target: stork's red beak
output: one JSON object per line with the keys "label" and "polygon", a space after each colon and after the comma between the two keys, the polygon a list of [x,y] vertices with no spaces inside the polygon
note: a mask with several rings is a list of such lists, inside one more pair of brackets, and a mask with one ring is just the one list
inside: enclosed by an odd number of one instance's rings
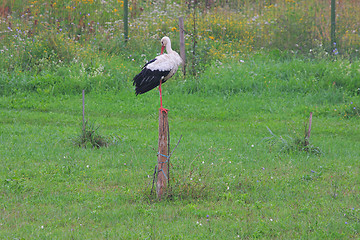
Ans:
{"label": "stork's red beak", "polygon": [[163,54],[165,46],[163,45],[162,44],[161,50],[161,54]]}

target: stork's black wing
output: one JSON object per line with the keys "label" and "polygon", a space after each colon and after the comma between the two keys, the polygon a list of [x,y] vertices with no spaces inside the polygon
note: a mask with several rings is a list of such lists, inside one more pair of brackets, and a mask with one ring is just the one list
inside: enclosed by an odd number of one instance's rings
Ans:
{"label": "stork's black wing", "polygon": [[[157,59],[152,59],[154,60],[149,61],[143,68],[141,72],[135,76],[133,80],[133,84],[135,87],[135,91],[136,95],[145,93],[153,89],[159,85],[161,79],[166,77],[170,72],[170,70],[152,70],[148,68],[149,63],[150,64],[155,64]],[[165,82],[164,79],[162,83]]]}

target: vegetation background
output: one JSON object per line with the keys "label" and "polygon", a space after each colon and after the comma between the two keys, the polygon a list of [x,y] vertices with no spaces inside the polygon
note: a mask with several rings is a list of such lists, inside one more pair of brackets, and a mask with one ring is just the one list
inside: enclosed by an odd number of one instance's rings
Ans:
{"label": "vegetation background", "polygon": [[[0,160],[0,239],[294,239],[358,239],[360,229],[360,132],[359,128],[360,110],[360,14],[360,1],[344,0],[336,2],[336,43],[330,40],[330,0],[312,0],[156,1],[129,0],[129,41],[124,41],[123,0],[75,0],[53,1],[4,0],[0,5]],[[171,186],[167,198],[159,203],[151,193],[152,177],[156,162],[158,97],[157,90],[135,98],[132,79],[146,62],[159,54],[161,37],[167,34],[172,40],[174,50],[179,50],[178,16],[185,17],[187,75],[179,72],[164,85],[164,105],[168,107],[172,149],[181,135],[182,139],[172,158]],[[85,103],[87,125],[86,132],[82,131],[82,107],[81,92],[86,91]],[[314,113],[310,140],[305,137],[310,112]]]}

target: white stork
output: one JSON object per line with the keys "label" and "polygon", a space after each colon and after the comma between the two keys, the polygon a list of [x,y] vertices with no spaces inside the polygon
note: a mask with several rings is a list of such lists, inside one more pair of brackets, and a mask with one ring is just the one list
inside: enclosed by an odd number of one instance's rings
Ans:
{"label": "white stork", "polygon": [[[162,47],[161,48],[161,55],[158,56],[144,65],[141,72],[135,76],[133,80],[133,84],[135,87],[135,91],[136,95],[145,93],[159,86],[160,100],[160,110],[167,112],[167,109],[163,108],[162,103],[162,95],[161,84],[166,82],[170,78],[174,75],[182,61],[182,59],[177,52],[173,51],[171,47],[171,43],[170,38],[165,36],[161,40]],[[164,48],[166,47],[167,54],[163,54]]]}

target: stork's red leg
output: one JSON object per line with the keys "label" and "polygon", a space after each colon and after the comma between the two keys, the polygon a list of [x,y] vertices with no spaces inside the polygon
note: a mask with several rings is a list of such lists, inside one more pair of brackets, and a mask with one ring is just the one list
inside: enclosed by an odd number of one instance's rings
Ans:
{"label": "stork's red leg", "polygon": [[163,108],[162,101],[162,88],[161,90],[162,79],[160,79],[159,89],[160,99],[160,109],[162,112],[166,112],[167,114],[168,109]]}

